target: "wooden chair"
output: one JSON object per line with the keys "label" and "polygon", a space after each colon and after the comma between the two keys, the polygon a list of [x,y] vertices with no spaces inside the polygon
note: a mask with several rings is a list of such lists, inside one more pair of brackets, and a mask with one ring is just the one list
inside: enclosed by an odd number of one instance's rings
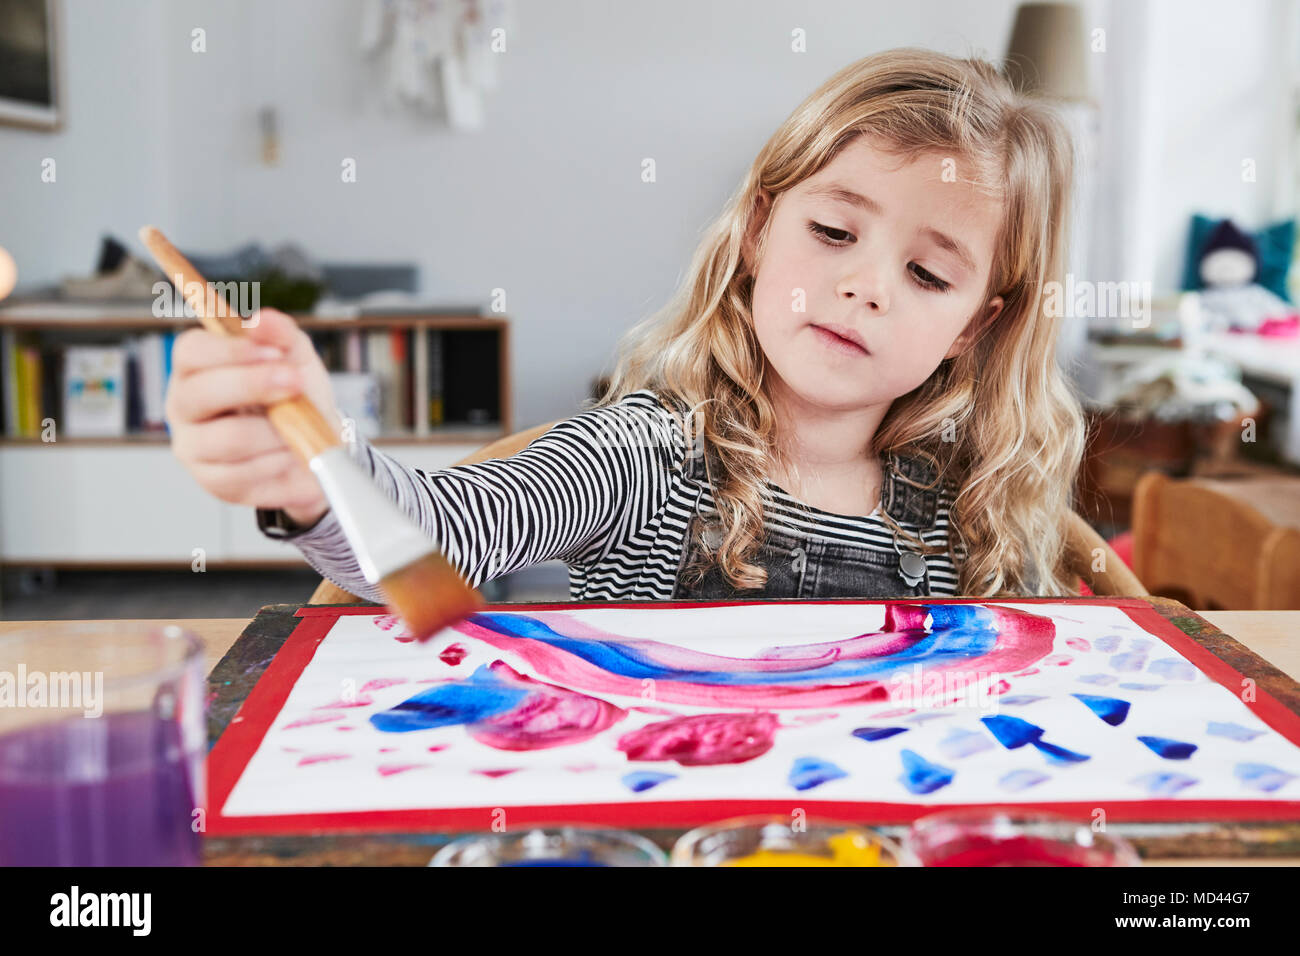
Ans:
{"label": "wooden chair", "polygon": [[[1088,584],[1093,593],[1100,596],[1140,596],[1148,593],[1137,576],[1124,563],[1100,535],[1080,515],[1072,513],[1067,530],[1066,559],[1069,570]],[[491,459],[511,457],[558,423],[553,421],[498,439],[454,464],[471,464]],[[362,599],[338,587],[327,579],[323,579],[309,600],[309,604],[350,604],[363,603]]]}
{"label": "wooden chair", "polygon": [[1143,475],[1134,490],[1134,571],[1159,595],[1173,597],[1195,610],[1300,609],[1300,478],[1284,476],[1233,480],[1204,478],[1174,479],[1154,470]]}

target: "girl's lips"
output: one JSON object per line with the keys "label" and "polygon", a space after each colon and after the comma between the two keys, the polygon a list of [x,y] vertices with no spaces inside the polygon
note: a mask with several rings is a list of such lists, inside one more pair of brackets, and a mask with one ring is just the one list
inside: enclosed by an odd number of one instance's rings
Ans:
{"label": "girl's lips", "polygon": [[822,327],[814,325],[811,327],[818,338],[829,347],[843,354],[858,356],[866,356],[871,353],[857,344],[834,333]]}

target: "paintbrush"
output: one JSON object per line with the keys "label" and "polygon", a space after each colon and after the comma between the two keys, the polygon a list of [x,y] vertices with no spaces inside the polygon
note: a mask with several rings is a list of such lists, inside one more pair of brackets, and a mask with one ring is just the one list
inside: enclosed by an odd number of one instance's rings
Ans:
{"label": "paintbrush", "polygon": [[[342,440],[307,396],[300,394],[265,407],[267,417],[293,451],[312,469],[355,555],[367,581],[380,589],[388,606],[401,617],[410,633],[419,641],[463,619],[485,602],[410,518],[397,507],[349,456]],[[244,335],[243,319],[221,299],[219,305],[216,291],[157,229],[146,225],[138,235],[163,271],[177,285],[207,330],[228,337]]]}

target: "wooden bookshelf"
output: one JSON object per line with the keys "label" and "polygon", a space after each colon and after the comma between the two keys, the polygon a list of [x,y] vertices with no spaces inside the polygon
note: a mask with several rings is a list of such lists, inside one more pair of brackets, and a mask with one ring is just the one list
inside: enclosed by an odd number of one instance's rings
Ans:
{"label": "wooden bookshelf", "polygon": [[[510,366],[510,321],[504,316],[421,314],[332,319],[308,315],[293,315],[298,326],[309,333],[390,330],[404,329],[411,332],[413,386],[416,406],[415,421],[408,430],[391,430],[369,438],[376,445],[417,442],[435,444],[486,443],[513,432],[512,389]],[[497,421],[432,424],[425,421],[429,394],[428,339],[432,332],[493,332],[497,337],[495,372],[497,379]],[[0,329],[20,333],[72,333],[76,341],[61,344],[112,344],[114,333],[181,332],[198,325],[195,320],[183,318],[158,318],[151,315],[112,315],[98,318],[88,315],[71,315],[67,317],[27,317],[0,312]],[[170,442],[166,432],[139,432],[113,437],[61,437],[49,444],[39,438],[9,435],[5,423],[0,420],[0,447],[11,445],[53,444],[58,445],[132,445]],[[11,373],[7,365],[0,370],[0,383]]]}
{"label": "wooden bookshelf", "polygon": [[[266,538],[257,528],[253,509],[220,501],[201,489],[171,452],[166,430],[141,430],[113,437],[79,437],[63,435],[65,396],[60,348],[81,345],[121,345],[129,337],[154,332],[180,332],[198,325],[195,320],[129,315],[22,316],[0,311],[0,332],[9,346],[33,346],[41,362],[42,388],[37,395],[40,414],[28,416],[26,435],[8,435],[9,349],[0,354],[0,394],[5,410],[0,426],[0,566],[111,568],[138,567],[189,568],[195,549],[202,549],[210,568],[301,566],[303,561],[291,544]],[[407,331],[405,359],[400,348],[385,354],[381,339],[359,341],[362,356],[392,354],[392,361],[406,369],[410,387],[384,389],[391,397],[401,395],[403,428],[390,428],[368,440],[408,466],[430,472],[447,467],[513,430],[509,319],[502,316],[428,314],[335,319],[294,315],[300,327],[319,338],[316,345],[336,360],[347,357],[346,340],[321,334],[397,330]],[[441,332],[444,422],[430,419],[433,334]],[[30,435],[31,422],[44,417],[55,418],[57,440],[49,443]],[[168,346],[153,341],[151,360]],[[348,371],[347,366],[326,362],[331,371]],[[157,375],[147,376],[157,396]],[[355,366],[357,341],[350,352]]]}

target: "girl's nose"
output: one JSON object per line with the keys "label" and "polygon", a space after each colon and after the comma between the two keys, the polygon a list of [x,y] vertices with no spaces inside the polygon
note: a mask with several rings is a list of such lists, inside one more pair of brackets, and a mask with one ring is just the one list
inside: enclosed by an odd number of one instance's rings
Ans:
{"label": "girl's nose", "polygon": [[840,280],[837,291],[840,297],[851,299],[867,308],[872,314],[881,315],[888,311],[890,303],[887,284],[880,268],[874,264],[868,262]]}

